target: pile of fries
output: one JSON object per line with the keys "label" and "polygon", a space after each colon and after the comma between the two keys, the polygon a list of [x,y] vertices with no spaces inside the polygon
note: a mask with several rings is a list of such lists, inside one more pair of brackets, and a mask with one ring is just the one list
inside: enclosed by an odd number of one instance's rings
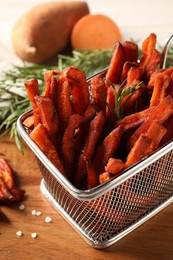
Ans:
{"label": "pile of fries", "polygon": [[84,73],[80,69],[73,67],[69,67],[60,72],[55,70],[46,72],[44,77],[45,81],[45,89],[43,97],[40,93],[37,79],[29,80],[25,85],[29,98],[33,106],[33,115],[27,118],[23,123],[30,131],[30,137],[40,148],[49,159],[69,181],[78,188],[83,189],[89,189],[111,179],[120,174],[129,167],[150,155],[173,138],[173,67],[166,69],[159,68],[162,62],[162,57],[156,48],[156,35],[152,32],[142,45],[142,57],[138,58],[138,47],[135,43],[128,41],[121,43],[117,41],[114,48],[110,65],[105,75],[100,74],[94,77],[88,82]]}

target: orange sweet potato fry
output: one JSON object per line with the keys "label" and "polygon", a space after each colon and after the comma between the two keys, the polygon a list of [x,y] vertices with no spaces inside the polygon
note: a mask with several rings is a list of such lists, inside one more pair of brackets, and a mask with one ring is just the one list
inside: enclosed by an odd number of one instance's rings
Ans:
{"label": "orange sweet potato fry", "polygon": [[101,184],[112,179],[112,176],[111,178],[110,173],[106,172],[104,172],[99,175],[99,180],[100,184]]}
{"label": "orange sweet potato fry", "polygon": [[83,120],[82,116],[81,116],[77,114],[74,114],[70,117],[69,122],[67,127],[65,130],[62,140],[62,151],[63,161],[66,173],[67,174],[69,179],[71,179],[71,173],[75,159],[75,139]]}
{"label": "orange sweet potato fry", "polygon": [[61,130],[63,133],[68,124],[68,121],[70,117],[73,113],[72,108],[70,97],[70,86],[68,81],[61,78],[61,76],[60,75],[58,82],[57,99],[57,103],[56,101],[57,107],[56,106],[58,115]]}
{"label": "orange sweet potato fry", "polygon": [[87,175],[87,182],[88,186],[87,188],[89,189],[97,186],[98,184],[98,179],[97,174],[95,170],[90,161],[86,161]]}
{"label": "orange sweet potato fry", "polygon": [[156,50],[153,50],[153,51],[151,55],[148,59],[148,61],[145,67],[145,69],[144,74],[145,74],[147,79],[149,79],[152,74],[153,73],[155,72],[161,63],[162,61],[162,57],[160,53]]}
{"label": "orange sweet potato fry", "polygon": [[150,101],[150,107],[155,106],[157,106],[167,95],[167,89],[169,85],[170,80],[169,76],[163,73],[159,73],[157,77],[155,78],[153,91],[152,94]]}
{"label": "orange sweet potato fry", "polygon": [[[88,106],[90,101],[89,94],[88,84],[86,80],[86,77],[82,70],[72,66],[70,66],[62,71],[62,77],[68,81],[69,82],[71,91],[73,108],[73,112],[76,113],[83,115],[83,114]],[[82,99],[82,103],[81,101]]]}
{"label": "orange sweet potato fry", "polygon": [[132,148],[139,137],[142,134],[146,133],[151,125],[151,123],[155,120],[161,123],[163,123],[167,120],[169,116],[173,114],[173,100],[171,96],[167,96],[154,110],[150,116],[144,121],[142,125],[137,128],[137,129],[129,139],[128,141],[127,148],[129,152],[131,148]]}
{"label": "orange sweet potato fry", "polygon": [[115,153],[120,143],[121,137],[123,133],[123,126],[120,125],[111,131],[110,134],[107,135],[103,141],[98,147],[96,150],[95,155],[93,159],[93,166],[94,166],[96,171],[97,171],[98,176],[104,171],[104,167],[107,163],[109,158],[114,156]]}
{"label": "orange sweet potato fry", "polygon": [[110,106],[110,108],[114,111],[115,107],[115,97],[113,88],[110,86],[107,88],[107,96],[106,101],[109,106],[108,108],[108,106],[106,106],[106,118],[109,118],[111,116],[111,112],[109,108]]}
{"label": "orange sweet potato fry", "polygon": [[5,159],[1,158],[0,159],[0,177],[3,181],[8,190],[10,190],[14,188],[15,188],[15,183],[12,169],[10,165],[9,165]]}
{"label": "orange sweet potato fry", "polygon": [[124,167],[124,162],[122,160],[114,158],[109,158],[108,162],[104,168],[105,168],[105,171],[110,173],[114,175],[115,175],[121,171]]}
{"label": "orange sweet potato fry", "polygon": [[127,75],[127,80],[126,87],[130,86],[131,85],[135,82],[137,81],[141,81],[141,79],[143,72],[143,68],[141,67],[131,67],[128,72]]}
{"label": "orange sweet potato fry", "polygon": [[160,147],[161,146],[163,146],[164,145],[173,139],[173,115],[171,115],[165,123],[164,126],[166,127],[167,131],[165,135],[163,137],[161,141]]}
{"label": "orange sweet potato fry", "polygon": [[127,77],[128,71],[133,67],[137,67],[140,65],[136,62],[134,62],[126,61],[123,66],[121,77],[120,83],[121,81],[121,83],[125,81]]}
{"label": "orange sweet potato fry", "polygon": [[117,41],[115,44],[111,60],[110,65],[106,74],[106,82],[106,86],[109,87],[109,83],[107,81],[109,81],[116,84],[120,82],[122,70],[125,60],[125,56],[124,49],[123,45],[121,43]]}
{"label": "orange sweet potato fry", "polygon": [[132,148],[126,159],[125,166],[126,168],[140,161],[141,160],[145,157],[149,155],[156,150],[161,140],[165,134],[166,133],[166,129],[162,124],[157,121],[153,121],[153,122],[148,130],[146,134],[141,134]]}
{"label": "orange sweet potato fry", "polygon": [[66,174],[63,166],[61,162],[58,154],[54,146],[45,129],[41,123],[39,123],[32,131],[30,134],[31,139],[38,145],[41,150],[55,166],[60,172],[66,176]]}
{"label": "orange sweet potato fry", "polygon": [[91,122],[87,138],[86,137],[86,141],[79,158],[77,165],[76,173],[74,177],[74,182],[77,187],[79,187],[80,183],[82,183],[87,171],[86,166],[86,162],[89,162],[92,158],[94,154],[95,150],[95,145],[96,147],[97,142],[101,135],[105,120],[105,117],[103,111],[100,111],[94,118]]}
{"label": "orange sweet potato fry", "polygon": [[52,100],[48,97],[42,96],[36,96],[35,98],[36,102],[39,112],[41,122],[53,143],[56,148],[59,144],[58,143],[59,123],[59,120],[56,111],[55,107]]}
{"label": "orange sweet potato fry", "polygon": [[124,127],[124,131],[125,131],[131,128],[137,127],[143,123],[151,114],[154,111],[155,107],[152,107],[148,108],[139,112],[134,113],[127,116],[126,116],[122,119],[117,122],[117,126],[120,125],[122,125]]}
{"label": "orange sweet potato fry", "polygon": [[140,65],[141,67],[145,67],[152,54],[155,49],[156,45],[156,35],[153,33],[152,33],[143,41],[142,46],[142,53],[143,55],[140,61]]}
{"label": "orange sweet potato fry", "polygon": [[125,60],[128,61],[133,62],[137,62],[138,58],[138,45],[136,43],[129,41],[125,41],[123,44],[125,56]]}
{"label": "orange sweet potato fry", "polygon": [[46,72],[45,71],[44,77],[45,85],[44,96],[51,98],[53,100],[57,99],[56,98],[57,85],[57,81],[56,77],[61,73],[57,70],[50,70]]}
{"label": "orange sweet potato fry", "polygon": [[33,115],[28,117],[23,121],[23,125],[28,128],[31,129],[33,129],[34,125],[34,116]]}
{"label": "orange sweet potato fry", "polygon": [[34,126],[36,126],[40,121],[38,109],[36,104],[35,97],[40,94],[39,88],[38,85],[38,80],[36,79],[32,79],[34,80],[30,80],[25,83],[25,87],[27,92],[27,94],[33,106],[34,118]]}
{"label": "orange sweet potato fry", "polygon": [[105,103],[107,92],[105,82],[102,77],[93,77],[95,78],[91,79],[90,86],[91,87],[92,99],[93,99],[92,102],[93,103],[97,106],[98,106],[98,108],[102,109],[102,110],[105,114],[106,106],[106,101]]}

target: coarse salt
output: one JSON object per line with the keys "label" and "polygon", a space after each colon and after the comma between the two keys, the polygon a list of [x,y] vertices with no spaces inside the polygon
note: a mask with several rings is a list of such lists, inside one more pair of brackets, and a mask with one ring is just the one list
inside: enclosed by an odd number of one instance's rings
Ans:
{"label": "coarse salt", "polygon": [[45,222],[48,223],[52,222],[52,221],[51,217],[47,216],[45,219]]}
{"label": "coarse salt", "polygon": [[20,237],[23,235],[22,231],[17,231],[16,234],[19,238]]}
{"label": "coarse salt", "polygon": [[32,233],[31,236],[32,238],[36,238],[38,236],[36,232]]}
{"label": "coarse salt", "polygon": [[40,211],[36,211],[36,214],[34,215],[38,216],[42,215],[42,212]]}
{"label": "coarse salt", "polygon": [[31,214],[34,215],[36,215],[36,210],[32,210]]}
{"label": "coarse salt", "polygon": [[24,210],[25,209],[25,205],[23,204],[22,203],[19,207],[19,210]]}

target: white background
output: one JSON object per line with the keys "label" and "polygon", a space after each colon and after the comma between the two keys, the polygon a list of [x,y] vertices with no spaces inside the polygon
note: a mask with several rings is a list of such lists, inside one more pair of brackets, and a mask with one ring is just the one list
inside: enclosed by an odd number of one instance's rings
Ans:
{"label": "white background", "polygon": [[[143,41],[151,32],[157,33],[157,40],[159,44],[163,44],[170,34],[173,33],[173,0],[128,0],[86,0],[89,6],[91,13],[99,13],[107,15],[115,21],[118,25],[120,29],[123,36],[123,40],[127,40],[131,39]],[[11,31],[17,19],[25,12],[35,5],[43,2],[47,2],[50,0],[0,0],[0,62],[5,62],[15,63],[15,58],[11,44]]]}

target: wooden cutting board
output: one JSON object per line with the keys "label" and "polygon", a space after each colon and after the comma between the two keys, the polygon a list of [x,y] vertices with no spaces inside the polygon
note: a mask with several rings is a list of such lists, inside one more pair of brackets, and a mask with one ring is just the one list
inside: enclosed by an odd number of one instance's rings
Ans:
{"label": "wooden cutting board", "polygon": [[[0,214],[0,260],[25,259],[49,259],[47,260],[56,259],[88,259],[92,260],[97,259],[115,259],[119,260],[142,259],[173,259],[173,248],[172,244],[173,238],[173,206],[172,204],[140,227],[112,246],[103,250],[97,250],[90,247],[62,217],[59,212],[55,211],[42,195],[40,191],[40,182],[42,178],[33,153],[27,148],[24,149],[24,155],[21,154],[17,148],[14,141],[7,137],[0,139],[0,153],[3,153],[15,172],[18,185],[26,191],[26,198],[22,203],[15,203],[11,205],[0,205],[2,211]],[[39,216],[32,215],[33,210],[39,211],[43,214]],[[46,224],[45,219],[49,215],[53,221]],[[22,231],[23,235],[19,238],[16,234],[17,231]],[[36,231],[37,237],[33,239],[30,235]],[[25,210],[18,210],[21,204],[25,206]]]}

